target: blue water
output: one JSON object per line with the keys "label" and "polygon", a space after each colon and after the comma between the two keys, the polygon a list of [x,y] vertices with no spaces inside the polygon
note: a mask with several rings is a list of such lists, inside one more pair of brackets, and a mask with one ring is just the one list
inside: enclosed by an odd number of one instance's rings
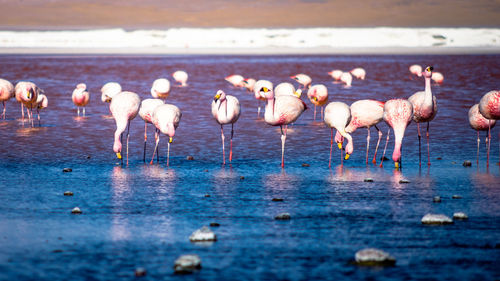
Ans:
{"label": "blue water", "polygon": [[[500,259],[500,183],[498,128],[494,128],[490,168],[486,168],[484,137],[482,132],[480,163],[476,165],[476,133],[468,126],[467,111],[486,92],[498,86],[500,56],[96,56],[0,56],[0,77],[14,82],[26,79],[39,84],[49,98],[49,107],[41,112],[42,121],[34,129],[21,121],[19,104],[12,100],[7,103],[7,120],[0,122],[0,201],[0,280],[104,280],[133,279],[136,267],[147,269],[145,280],[171,279],[256,280],[374,279],[378,280],[429,279],[495,280],[500,278],[497,264]],[[444,85],[432,87],[438,101],[438,113],[431,125],[431,166],[418,167],[418,147],[415,124],[410,125],[405,135],[403,150],[403,171],[394,171],[392,161],[386,161],[383,168],[365,164],[366,129],[354,132],[355,152],[341,168],[339,151],[334,146],[333,167],[328,169],[329,129],[312,119],[312,105],[298,120],[288,133],[284,170],[280,168],[281,144],[278,130],[256,119],[257,107],[253,96],[230,86],[223,78],[232,73],[279,82],[293,82],[288,76],[302,72],[308,73],[315,83],[323,83],[328,86],[331,101],[351,102],[366,98],[385,100],[396,97],[407,97],[423,88],[423,81],[409,79],[407,67],[414,63],[430,65],[445,75]],[[131,123],[130,162],[128,166],[120,166],[112,150],[114,120],[109,118],[108,104],[101,103],[99,89],[105,82],[114,81],[148,99],[153,79],[168,76],[177,69],[186,70],[190,76],[188,88],[173,88],[167,102],[175,104],[182,110],[183,116],[171,149],[170,167],[166,168],[166,137],[160,140],[161,163],[152,165],[142,163],[144,122],[138,117]],[[234,159],[231,165],[222,166],[220,128],[210,116],[210,103],[218,88],[238,97],[242,106],[242,115],[235,126]],[[376,247],[387,251],[397,259],[396,266],[381,268],[358,267],[350,263],[356,251],[368,247]],[[332,83],[326,72],[336,68],[348,70],[358,66],[367,70],[367,81],[354,80],[351,90]],[[196,253],[202,258],[202,269],[189,277],[173,274],[173,264],[178,255]],[[79,82],[86,82],[92,95],[86,118],[76,118],[76,109],[71,101],[71,92]],[[442,213],[449,216],[458,211],[466,212],[470,219],[445,226],[423,226],[419,221],[426,213]],[[220,227],[211,227],[219,239],[211,246],[191,244],[188,238],[193,231],[212,222],[220,223]],[[149,124],[147,157],[151,157],[154,130]],[[285,212],[291,213],[291,221],[276,221],[273,216]],[[376,131],[372,128],[370,157],[376,142]],[[80,216],[69,213],[76,205],[84,212]],[[392,134],[387,154],[390,159],[393,145]],[[462,167],[464,160],[472,160],[472,167]],[[67,189],[75,193],[72,197],[62,196]],[[441,196],[442,203],[433,203],[433,196]],[[380,124],[385,140],[387,125]],[[409,179],[409,184],[399,183],[399,179]],[[372,183],[362,181],[368,177],[374,178]],[[282,198],[284,202],[273,202],[272,198]],[[71,168],[73,172],[63,173],[63,168]],[[226,127],[226,142],[230,130]]]}

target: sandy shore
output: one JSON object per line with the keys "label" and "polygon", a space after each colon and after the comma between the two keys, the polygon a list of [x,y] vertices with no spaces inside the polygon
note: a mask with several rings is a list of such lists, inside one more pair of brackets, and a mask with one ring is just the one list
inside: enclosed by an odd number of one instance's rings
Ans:
{"label": "sandy shore", "polygon": [[339,55],[346,54],[353,55],[357,54],[364,55],[368,55],[372,54],[379,55],[389,55],[393,54],[404,55],[453,55],[476,54],[500,54],[500,48],[494,47],[421,47],[416,48],[404,47],[388,47],[366,48],[332,48],[326,47],[304,48],[274,48],[270,47],[264,48],[177,48],[152,47],[148,48],[0,48],[0,55],[25,54],[33,54],[37,55],[50,54],[82,54],[95,55],[99,54],[112,55],[126,55],[130,54],[135,55]]}

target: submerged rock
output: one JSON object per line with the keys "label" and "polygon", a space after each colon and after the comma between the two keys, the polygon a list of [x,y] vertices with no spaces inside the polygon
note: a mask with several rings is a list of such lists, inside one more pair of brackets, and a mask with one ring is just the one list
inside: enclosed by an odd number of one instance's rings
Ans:
{"label": "submerged rock", "polygon": [[190,254],[192,255],[183,255],[181,256],[175,261],[174,265],[174,269],[175,273],[180,274],[188,274],[198,270],[201,269],[201,260],[198,255]]}
{"label": "submerged rock", "polygon": [[291,215],[288,213],[280,213],[282,214],[277,214],[279,215],[275,216],[275,220],[289,220],[291,219]]}
{"label": "submerged rock", "polygon": [[146,276],[146,269],[145,269],[141,267],[137,268],[136,268],[135,272],[135,276],[138,277]]}
{"label": "submerged rock", "polygon": [[459,195],[454,195],[453,194],[452,199],[460,199],[463,197]]}
{"label": "submerged rock", "polygon": [[73,192],[69,191],[65,191],[63,195],[66,196],[73,196],[74,195]]}
{"label": "submerged rock", "polygon": [[366,178],[365,177],[364,182],[373,182],[373,179],[371,178]]}
{"label": "submerged rock", "polygon": [[281,202],[285,200],[281,198],[280,198],[273,198],[272,201],[277,202]]}
{"label": "submerged rock", "polygon": [[396,264],[396,259],[386,252],[375,248],[367,248],[356,252],[355,257],[355,263],[359,265],[370,266],[383,266],[388,265],[388,266]]}
{"label": "submerged rock", "polygon": [[400,182],[398,183],[405,183],[403,184],[410,183],[410,181],[406,179],[402,179],[398,181]]}
{"label": "submerged rock", "polygon": [[203,227],[195,231],[191,234],[189,238],[191,242],[207,242],[216,241],[217,239],[215,233],[211,231],[209,227],[205,226],[203,226]]}
{"label": "submerged rock", "polygon": [[64,168],[63,171],[63,172],[67,173],[65,172],[72,172],[72,169],[70,168]]}
{"label": "submerged rock", "polygon": [[211,227],[218,227],[221,225],[219,223],[213,222],[208,225]]}
{"label": "submerged rock", "polygon": [[82,212],[79,207],[76,207],[72,209],[71,213],[76,214],[81,214]]}
{"label": "submerged rock", "polygon": [[469,167],[473,165],[472,164],[471,161],[467,160],[465,161],[464,161],[462,165],[465,167]]}
{"label": "submerged rock", "polygon": [[468,219],[468,217],[465,213],[461,212],[456,212],[453,214],[453,218],[455,219],[464,220]]}
{"label": "submerged rock", "polygon": [[306,163],[304,163],[303,162],[302,167],[310,167],[310,165]]}
{"label": "submerged rock", "polygon": [[240,180],[244,180],[246,178],[244,176],[240,176]]}
{"label": "submerged rock", "polygon": [[421,223],[424,224],[453,224],[453,220],[447,216],[442,214],[427,214],[421,219]]}
{"label": "submerged rock", "polygon": [[433,198],[433,202],[438,203],[442,202],[441,201],[441,197],[440,196],[436,196]]}
{"label": "submerged rock", "polygon": [[186,157],[186,160],[190,160],[188,161],[194,160],[194,157],[190,155]]}

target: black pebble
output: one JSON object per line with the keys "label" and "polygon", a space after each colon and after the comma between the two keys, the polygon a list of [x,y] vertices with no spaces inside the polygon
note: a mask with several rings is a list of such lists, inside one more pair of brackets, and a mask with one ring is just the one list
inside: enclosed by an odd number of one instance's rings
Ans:
{"label": "black pebble", "polygon": [[306,163],[304,163],[303,162],[302,167],[310,167],[310,165]]}
{"label": "black pebble", "polygon": [[471,161],[467,160],[465,161],[464,161],[462,165],[465,167],[469,167],[473,165],[472,164]]}
{"label": "black pebble", "polygon": [[70,168],[65,168],[64,167],[63,172],[72,172],[72,169]]}
{"label": "black pebble", "polygon": [[285,200],[281,198],[280,198],[273,198],[272,201],[277,202],[281,202]]}
{"label": "black pebble", "polygon": [[221,225],[219,223],[213,222],[208,225],[211,227],[218,227]]}
{"label": "black pebble", "polygon": [[189,155],[189,156],[186,157],[187,160],[194,160],[194,157]]}

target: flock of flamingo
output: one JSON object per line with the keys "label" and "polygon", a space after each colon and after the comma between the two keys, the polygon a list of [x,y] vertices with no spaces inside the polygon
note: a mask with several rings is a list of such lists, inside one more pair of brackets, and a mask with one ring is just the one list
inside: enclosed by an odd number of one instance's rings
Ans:
{"label": "flock of flamingo", "polygon": [[[297,91],[291,83],[283,82],[274,87],[272,82],[265,80],[246,79],[240,75],[231,75],[224,78],[235,87],[247,88],[259,102],[257,115],[260,116],[261,108],[260,101],[266,102],[264,118],[265,122],[272,126],[280,126],[282,147],[281,167],[284,167],[284,156],[288,125],[294,123],[307,107],[301,98],[302,91],[307,91],[307,97],[314,106],[314,120],[316,120],[316,107],[320,105],[322,118],[331,131],[329,168],[331,165],[332,149],[334,140],[341,152],[341,164],[353,153],[354,146],[351,134],[358,128],[367,128],[366,165],[368,161],[370,134],[370,128],[375,127],[378,132],[378,139],[373,158],[371,162],[375,165],[378,148],[383,135],[376,125],[383,120],[389,125],[383,156],[389,139],[390,128],[394,130],[395,144],[392,156],[396,169],[401,168],[401,147],[406,127],[413,121],[417,123],[419,146],[419,165],[421,165],[421,139],[420,124],[428,123],[426,129],[427,151],[427,164],[430,165],[429,132],[429,125],[436,115],[437,111],[436,99],[431,90],[431,81],[441,84],[444,78],[441,73],[433,72],[433,67],[429,66],[424,69],[418,65],[411,65],[408,70],[414,75],[425,78],[425,90],[414,93],[407,99],[393,99],[385,101],[379,101],[368,99],[356,101],[349,106],[345,103],[336,101],[328,103],[328,95],[327,86],[320,84],[312,85],[312,79],[306,74],[298,74],[290,77],[302,85]],[[167,167],[169,163],[170,146],[181,118],[182,114],[177,106],[164,103],[170,92],[170,81],[164,77],[154,81],[151,90],[152,98],[141,100],[135,92],[123,91],[119,83],[113,82],[106,83],[101,89],[101,101],[110,103],[109,107],[116,124],[113,149],[123,165],[122,148],[122,135],[127,129],[126,152],[128,166],[128,149],[130,122],[139,114],[145,123],[143,161],[146,161],[147,124],[152,123],[155,127],[155,149],[150,163],[152,164],[156,153],[158,162],[158,146],[161,133],[168,136]],[[48,100],[39,87],[31,82],[19,81],[15,87],[8,80],[0,79],[0,99],[3,103],[2,119],[6,117],[5,101],[15,96],[21,107],[23,121],[25,106],[30,122],[33,127],[33,109],[37,110],[39,119],[39,110],[48,106]],[[500,117],[500,91],[494,90],[485,94],[478,103],[469,109],[469,125],[478,132],[477,143],[479,156],[479,131],[488,131],[487,162],[488,167],[492,127]],[[237,98],[218,89],[213,99],[211,107],[212,115],[221,127],[223,165],[226,163],[223,126],[231,123],[231,133],[229,162],[232,161],[232,144],[234,124],[240,116],[240,104]],[[347,72],[333,70],[327,73],[334,79],[334,83],[344,83],[344,87],[351,87],[353,76],[358,79],[365,79],[366,71],[360,67]],[[77,108],[77,114],[80,115],[80,106],[85,116],[85,107],[89,102],[89,93],[84,83],[79,83],[72,93],[72,99]],[[180,70],[172,74],[179,87],[187,87],[188,73]],[[346,154],[342,155],[344,149]]]}

